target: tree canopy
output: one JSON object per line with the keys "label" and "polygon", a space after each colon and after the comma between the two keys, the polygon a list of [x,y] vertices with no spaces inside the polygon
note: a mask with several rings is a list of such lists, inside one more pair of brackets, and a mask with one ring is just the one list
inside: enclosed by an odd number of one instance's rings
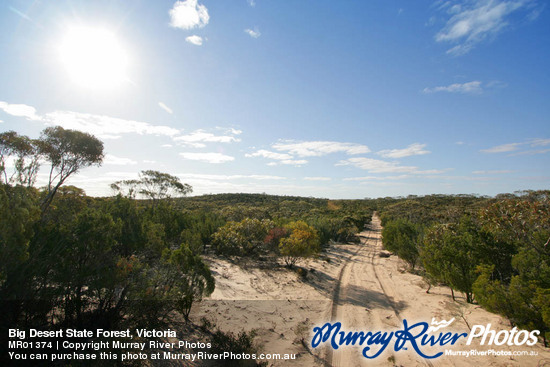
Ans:
{"label": "tree canopy", "polygon": [[49,206],[55,194],[61,185],[71,176],[83,168],[93,165],[100,165],[104,159],[103,146],[103,142],[90,134],[74,130],[67,129],[57,126],[46,128],[42,133],[38,146],[39,152],[51,165],[49,175],[47,187],[47,193],[41,204],[43,211]]}

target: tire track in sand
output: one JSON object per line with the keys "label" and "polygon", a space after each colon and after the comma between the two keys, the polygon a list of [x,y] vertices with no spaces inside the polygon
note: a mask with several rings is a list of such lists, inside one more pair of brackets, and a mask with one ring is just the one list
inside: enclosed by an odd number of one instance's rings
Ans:
{"label": "tire track in sand", "polygon": [[[377,268],[378,263],[377,256],[382,248],[380,219],[375,213],[367,230],[360,233],[361,240],[352,254],[346,261],[340,271],[334,289],[331,311],[331,322],[342,322],[342,329],[348,331],[393,329],[402,325],[402,317],[399,309],[406,303],[396,302],[397,296],[392,287],[388,285],[378,273]],[[346,346],[336,350],[327,345],[325,357],[326,365],[331,366],[337,366],[388,365],[387,352],[375,359],[369,360],[361,355],[361,347]],[[398,356],[394,355],[395,363],[407,366],[422,364],[432,366],[431,362],[423,359],[419,359],[407,352]]]}

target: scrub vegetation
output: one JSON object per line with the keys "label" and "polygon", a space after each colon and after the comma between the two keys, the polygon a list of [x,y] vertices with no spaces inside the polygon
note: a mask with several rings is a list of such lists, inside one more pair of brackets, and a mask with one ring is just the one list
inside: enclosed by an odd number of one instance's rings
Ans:
{"label": "scrub vegetation", "polygon": [[[332,242],[353,242],[377,209],[384,228],[382,233],[384,246],[408,263],[411,271],[421,274],[432,284],[444,284],[464,294],[467,302],[478,303],[490,311],[502,314],[515,326],[541,330],[545,342],[550,326],[550,191],[529,191],[500,195],[494,198],[465,195],[438,195],[356,200],[334,200],[260,194],[224,194],[186,197],[193,189],[170,174],[151,170],[139,172],[139,179],[113,182],[114,196],[98,198],[87,196],[83,190],[65,183],[85,167],[100,165],[103,159],[103,143],[92,135],[57,127],[45,129],[39,139],[31,139],[11,131],[0,134],[0,269],[1,335],[6,336],[8,328],[68,329],[122,329],[168,325],[178,314],[188,321],[192,307],[215,290],[215,280],[203,255],[220,256],[237,263],[242,259],[266,261],[293,269],[303,259],[317,256]],[[35,188],[36,177],[41,164],[50,168],[46,187]],[[218,332],[218,340],[229,340],[232,336]]]}
{"label": "scrub vegetation", "polygon": [[449,286],[453,295],[455,290],[464,293],[467,302],[480,304],[488,310],[504,315],[514,327],[540,330],[546,346],[550,324],[550,190],[540,191],[528,191],[498,195],[494,198],[470,196],[451,196],[437,195],[396,199],[377,199],[384,229],[382,234],[385,248],[398,255],[410,265],[412,271],[421,263],[421,271],[430,283],[436,282]]}
{"label": "scrub vegetation", "polygon": [[[150,170],[139,173],[139,179],[114,182],[111,186],[115,196],[98,198],[87,196],[83,190],[65,183],[85,167],[100,165],[104,157],[102,142],[90,134],[55,127],[45,129],[39,139],[31,139],[11,131],[0,134],[0,298],[1,306],[0,325],[3,344],[9,328],[69,329],[103,329],[124,330],[128,328],[167,325],[177,313],[188,321],[192,306],[215,290],[215,280],[203,256],[208,252],[234,260],[242,258],[255,259],[268,257],[292,267],[301,259],[317,255],[331,241],[350,241],[372,217],[372,209],[362,201],[331,201],[323,199],[245,194],[212,195],[186,199],[193,188],[170,174]],[[46,187],[36,189],[35,184],[40,165],[49,168],[49,178]]]}

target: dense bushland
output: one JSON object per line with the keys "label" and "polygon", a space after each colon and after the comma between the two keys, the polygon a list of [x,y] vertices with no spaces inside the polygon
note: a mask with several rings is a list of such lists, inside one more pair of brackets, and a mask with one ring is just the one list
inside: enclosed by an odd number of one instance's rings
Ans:
{"label": "dense bushland", "polygon": [[505,315],[513,326],[540,330],[545,344],[550,327],[550,191],[526,191],[513,194],[500,195],[494,198],[467,196],[439,196],[416,197],[398,200],[392,199],[378,199],[384,225],[383,238],[385,247],[407,261],[413,269],[419,258],[428,280],[445,284],[465,294],[467,302],[477,302],[489,310]]}
{"label": "dense bushland", "polygon": [[[170,174],[150,170],[141,172],[138,179],[114,182],[111,187],[116,195],[105,198],[88,197],[80,188],[66,185],[67,180],[85,167],[101,165],[103,158],[103,143],[91,135],[58,127],[46,128],[39,139],[31,139],[13,132],[0,133],[0,310],[0,345],[7,345],[7,328],[66,329],[102,329],[122,330],[143,327],[151,328],[169,322],[175,312],[187,319],[194,304],[213,292],[215,285],[214,279],[202,255],[211,250],[223,255],[241,257],[256,257],[265,255],[283,258],[288,266],[294,265],[299,259],[317,254],[330,241],[350,241],[370,219],[372,211],[365,201],[332,201],[321,199],[245,194],[219,195],[184,198],[193,188]],[[34,187],[41,163],[50,170],[46,187],[38,189]],[[217,332],[220,341],[225,335]]]}
{"label": "dense bushland", "polygon": [[[109,198],[90,198],[79,188],[63,185],[66,180],[84,167],[101,164],[104,144],[91,135],[57,127],[45,129],[40,138],[35,140],[10,132],[0,134],[0,327],[1,343],[6,346],[7,328],[68,329],[102,329],[121,330],[138,327],[154,327],[166,322],[170,313],[179,312],[187,319],[192,304],[214,291],[214,277],[200,255],[203,248],[202,238],[210,236],[225,221],[213,214],[182,211],[176,207],[170,195],[184,195],[192,189],[172,176],[153,171],[142,172],[142,180],[147,192],[139,192],[153,200],[145,201],[119,195]],[[39,190],[33,187],[41,161],[48,162],[50,172],[47,186]]]}

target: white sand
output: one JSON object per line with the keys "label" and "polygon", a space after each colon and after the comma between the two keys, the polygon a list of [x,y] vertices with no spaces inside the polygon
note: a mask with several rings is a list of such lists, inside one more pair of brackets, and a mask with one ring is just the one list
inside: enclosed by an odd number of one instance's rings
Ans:
{"label": "white sand", "polygon": [[539,356],[444,356],[430,360],[424,359],[411,349],[393,352],[393,343],[377,358],[369,361],[360,355],[362,347],[346,346],[334,351],[325,344],[309,351],[302,345],[301,338],[310,346],[313,327],[340,320],[344,331],[395,331],[403,328],[403,318],[410,324],[423,321],[456,319],[451,325],[441,331],[469,332],[468,326],[491,324],[492,330],[510,330],[510,325],[503,317],[486,311],[476,305],[467,304],[461,294],[456,291],[457,301],[452,301],[449,288],[433,287],[428,295],[425,291],[426,286],[421,277],[406,272],[404,263],[395,256],[384,258],[378,256],[382,248],[379,219],[375,215],[369,229],[361,232],[361,244],[335,244],[319,258],[298,264],[310,270],[304,281],[294,272],[281,267],[236,265],[214,257],[207,258],[216,278],[216,291],[193,310],[192,319],[197,323],[203,316],[214,322],[221,330],[234,332],[255,330],[263,353],[297,353],[297,359],[290,361],[268,361],[271,366],[320,366],[324,365],[343,366],[427,366],[537,366],[550,365],[550,352],[540,344],[530,347],[493,346],[465,345],[466,339],[462,338],[453,346],[422,348],[425,353],[434,354],[445,349],[460,350],[498,350],[535,351]]}

